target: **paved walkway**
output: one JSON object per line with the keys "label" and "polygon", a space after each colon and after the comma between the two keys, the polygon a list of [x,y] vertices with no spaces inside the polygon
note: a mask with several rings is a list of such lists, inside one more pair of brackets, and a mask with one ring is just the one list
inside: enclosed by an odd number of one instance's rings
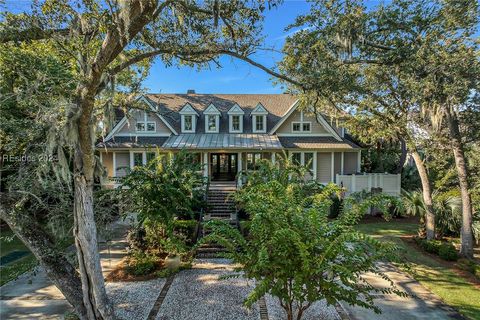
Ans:
{"label": "paved walkway", "polygon": [[[22,275],[18,278],[0,287],[0,319],[59,319],[68,311],[72,310],[71,306],[64,298],[62,294],[51,282],[44,271],[41,267],[36,267],[35,269]],[[108,274],[121,260],[126,254],[126,249],[125,233],[127,229],[125,224],[120,223],[114,226],[114,235],[113,239],[109,244],[103,243],[100,244],[100,253],[102,266],[104,275]]]}
{"label": "paved walkway", "polygon": [[[352,307],[345,303],[341,303],[342,306],[352,320],[361,320],[365,319],[372,320],[393,320],[424,319],[432,320],[455,319],[464,319],[461,315],[452,308],[444,304],[439,298],[424,287],[417,281],[395,267],[391,265],[383,265],[382,269],[398,287],[411,295],[409,298],[403,298],[396,295],[379,295],[375,302],[378,307],[382,310],[382,314],[375,314],[373,311],[358,307]],[[366,274],[365,279],[378,288],[387,287],[388,282],[373,274]]]}

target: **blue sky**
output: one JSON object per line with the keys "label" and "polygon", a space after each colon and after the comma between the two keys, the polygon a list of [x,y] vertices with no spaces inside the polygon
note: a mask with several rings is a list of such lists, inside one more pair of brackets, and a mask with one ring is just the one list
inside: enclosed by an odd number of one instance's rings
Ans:
{"label": "blue sky", "polygon": [[[153,65],[149,76],[145,82],[145,86],[152,92],[173,93],[185,93],[189,89],[195,89],[197,93],[280,93],[284,91],[280,85],[274,86],[269,75],[263,71],[242,61],[223,56],[220,60],[222,68],[212,66],[210,70],[198,70],[187,67],[172,67],[166,68],[160,60]],[[284,30],[299,14],[308,12],[309,4],[304,1],[285,1],[283,4],[266,12],[263,31],[265,35],[265,46],[280,50],[287,34]],[[253,59],[267,66],[271,67],[281,59],[281,54],[270,52],[261,52],[252,56]]]}

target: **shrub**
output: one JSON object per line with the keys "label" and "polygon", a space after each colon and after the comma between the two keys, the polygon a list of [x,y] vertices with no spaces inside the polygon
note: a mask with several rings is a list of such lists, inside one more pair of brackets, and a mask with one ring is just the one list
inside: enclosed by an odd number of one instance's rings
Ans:
{"label": "shrub", "polygon": [[426,251],[433,254],[439,254],[439,249],[441,245],[440,241],[436,240],[429,240],[423,239],[423,240],[421,243],[422,248]]}
{"label": "shrub", "polygon": [[457,251],[455,247],[452,243],[448,242],[445,242],[440,245],[438,252],[439,257],[445,260],[450,261],[457,261],[458,259],[458,255]]}
{"label": "shrub", "polygon": [[371,272],[386,277],[379,268],[377,262],[394,258],[398,250],[393,244],[378,241],[355,230],[354,226],[368,208],[373,205],[380,208],[385,208],[387,204],[381,202],[381,195],[375,195],[374,200],[368,199],[357,201],[348,198],[344,200],[344,209],[337,219],[332,221],[328,217],[332,203],[332,195],[340,192],[340,188],[332,184],[323,187],[321,191],[307,197],[302,189],[305,184],[303,180],[290,179],[270,164],[264,164],[271,167],[260,171],[269,172],[270,179],[247,179],[250,183],[236,194],[252,218],[248,225],[250,234],[246,237],[223,221],[211,221],[208,225],[213,230],[203,241],[211,241],[223,245],[227,251],[226,256],[233,259],[240,267],[246,277],[256,281],[256,285],[245,301],[246,306],[250,306],[267,293],[277,297],[287,314],[287,319],[300,319],[304,311],[316,301],[324,299],[331,305],[341,300],[380,312],[379,308],[373,303],[373,295],[377,292],[406,295],[393,286],[379,289],[365,284],[361,279],[363,272]]}
{"label": "shrub", "polygon": [[479,264],[472,260],[468,259],[461,259],[460,263],[460,267],[468,272],[469,272],[477,278],[480,279],[480,264]]}
{"label": "shrub", "polygon": [[341,213],[343,205],[343,201],[340,197],[336,196],[335,195],[332,199],[332,205],[330,209],[330,211],[329,218],[334,219],[332,218],[337,218]]}
{"label": "shrub", "polygon": [[176,235],[186,239],[187,244],[192,245],[195,241],[195,240],[198,223],[196,220],[175,220],[174,225],[174,231]]}
{"label": "shrub", "polygon": [[145,238],[146,234],[145,228],[141,226],[137,226],[129,230],[127,236],[127,240],[129,247],[131,250],[140,251],[145,251],[147,248],[147,243]]}
{"label": "shrub", "polygon": [[126,269],[128,273],[136,276],[140,276],[147,275],[153,272],[158,267],[159,263],[159,259],[152,255],[147,254],[143,252],[135,252],[128,260]]}

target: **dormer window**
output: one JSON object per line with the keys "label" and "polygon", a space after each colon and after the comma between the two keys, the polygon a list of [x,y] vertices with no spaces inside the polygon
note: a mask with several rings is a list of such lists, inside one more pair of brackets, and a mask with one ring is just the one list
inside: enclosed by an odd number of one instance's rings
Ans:
{"label": "dormer window", "polygon": [[241,121],[241,116],[239,115],[232,115],[231,118],[231,127],[230,131],[233,132],[241,132],[241,125],[240,127]]}
{"label": "dormer window", "polygon": [[267,127],[266,118],[268,113],[261,103],[259,103],[255,109],[251,112],[252,118],[252,131],[255,133],[265,133],[266,131],[266,125]]}
{"label": "dormer window", "polygon": [[208,108],[203,112],[205,117],[205,132],[208,133],[218,133],[219,131],[219,119],[221,114],[219,110],[212,104],[210,104]]}
{"label": "dormer window", "polygon": [[228,111],[229,119],[229,132],[232,133],[239,133],[243,132],[243,120],[244,112],[237,103]]}
{"label": "dormer window", "polygon": [[263,115],[254,115],[254,132],[265,132],[265,118],[267,118]]}
{"label": "dormer window", "polygon": [[198,116],[199,116],[195,109],[188,103],[181,109],[180,113],[181,117],[181,125],[182,133],[194,133],[196,130],[196,121]]}
{"label": "dormer window", "polygon": [[183,130],[181,130],[185,132],[189,131],[193,131],[193,115],[184,115],[184,123]]}

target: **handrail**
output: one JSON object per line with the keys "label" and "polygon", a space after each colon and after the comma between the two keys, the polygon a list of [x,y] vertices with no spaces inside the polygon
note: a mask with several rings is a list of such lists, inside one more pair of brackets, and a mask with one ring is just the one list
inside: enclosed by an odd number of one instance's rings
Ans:
{"label": "handrail", "polygon": [[[195,237],[197,241],[199,240],[201,233],[202,224],[204,220],[204,216],[205,212],[204,211],[204,206],[202,206],[200,210],[200,214],[198,219],[198,223],[196,233],[196,237]],[[203,199],[204,203],[207,203],[208,198],[208,194],[210,185],[210,180],[207,176],[206,179],[206,184],[204,183],[206,185],[205,190],[205,194],[204,192]]]}

